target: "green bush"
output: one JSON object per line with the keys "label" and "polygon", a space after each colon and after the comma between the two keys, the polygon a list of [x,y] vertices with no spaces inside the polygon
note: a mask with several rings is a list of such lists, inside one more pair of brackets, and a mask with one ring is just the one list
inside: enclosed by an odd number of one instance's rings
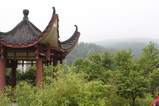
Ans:
{"label": "green bush", "polygon": [[[118,96],[116,92],[118,87],[115,81],[117,80],[119,76],[119,72],[117,71],[106,71],[105,76],[109,77],[107,78],[106,78],[104,82],[98,79],[90,81],[89,80],[85,78],[86,74],[87,73],[76,73],[75,68],[70,68],[66,73],[66,67],[64,68],[60,66],[58,68],[57,78],[55,79],[52,78],[52,73],[54,69],[55,71],[55,67],[54,67],[48,66],[50,67],[45,67],[44,74],[43,88],[39,89],[36,88],[36,86],[28,81],[24,80],[23,81],[19,81],[16,87],[16,90],[14,90],[14,97],[11,92],[11,87],[6,87],[6,91],[5,95],[1,93],[0,100],[0,106],[6,106],[16,99],[16,103],[20,106],[117,106],[131,106],[131,102],[130,99],[121,97],[122,96]],[[144,98],[136,98],[135,106],[150,106],[153,101],[152,95],[150,94],[145,94]],[[31,68],[32,71],[35,68]]]}
{"label": "green bush", "polygon": [[[106,99],[105,94],[109,92],[110,86],[106,85],[103,84],[102,81],[94,81],[88,82],[88,81],[84,79],[82,74],[77,74],[73,72],[71,72],[68,74],[64,74],[64,72],[60,72],[60,70],[58,74],[58,79],[52,79],[51,77],[47,77],[43,84],[43,88],[41,89],[37,89],[36,87],[29,83],[24,81],[19,82],[17,86],[16,85],[16,89],[14,92],[14,96],[16,97],[16,101],[18,104],[18,106],[86,106],[90,105],[95,106],[105,106],[106,104]],[[4,96],[2,100],[3,100],[1,104],[5,104],[10,102],[8,101],[11,100],[12,96],[11,97],[11,92],[9,92],[9,89],[12,89],[8,87],[7,89],[6,96]]]}

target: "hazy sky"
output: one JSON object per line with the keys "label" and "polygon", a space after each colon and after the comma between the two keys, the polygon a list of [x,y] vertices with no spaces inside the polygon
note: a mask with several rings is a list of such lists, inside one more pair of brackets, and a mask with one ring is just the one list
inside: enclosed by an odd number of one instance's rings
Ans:
{"label": "hazy sky", "polygon": [[29,9],[29,20],[42,31],[43,31],[49,22],[52,15],[52,7],[56,7],[56,12],[59,16],[59,28],[60,40],[63,41],[71,37],[75,29],[74,25],[77,25],[81,34],[79,41],[90,42],[103,40],[110,39],[131,38],[138,37],[148,37],[155,38],[159,39],[159,0],[1,0],[0,13],[0,31],[5,32],[9,31],[17,25],[23,18],[23,12],[22,14],[23,9]]}

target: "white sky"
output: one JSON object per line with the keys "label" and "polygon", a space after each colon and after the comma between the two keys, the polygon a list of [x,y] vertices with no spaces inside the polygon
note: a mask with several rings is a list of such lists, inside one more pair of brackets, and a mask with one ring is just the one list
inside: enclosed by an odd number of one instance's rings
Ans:
{"label": "white sky", "polygon": [[52,15],[52,7],[56,7],[56,12],[59,16],[59,26],[60,40],[63,41],[71,37],[75,29],[74,25],[76,24],[81,34],[79,41],[90,42],[111,39],[131,38],[138,37],[148,37],[155,38],[159,39],[159,0],[1,0],[0,13],[0,31],[5,32],[9,31],[17,25],[23,18],[23,12],[22,14],[23,9],[29,9],[29,20],[42,31],[43,31],[49,22]]}

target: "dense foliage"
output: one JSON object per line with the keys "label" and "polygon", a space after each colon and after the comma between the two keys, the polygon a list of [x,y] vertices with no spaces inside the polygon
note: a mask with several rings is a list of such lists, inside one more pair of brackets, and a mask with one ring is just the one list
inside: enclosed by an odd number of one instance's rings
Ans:
{"label": "dense foliage", "polygon": [[[1,95],[0,105],[4,106],[9,103],[16,98],[16,102],[18,103],[18,106],[117,106],[150,106],[157,94],[159,87],[159,79],[158,75],[159,71],[157,67],[159,64],[159,52],[154,43],[150,42],[148,46],[143,48],[142,53],[140,57],[134,60],[135,54],[132,53],[132,49],[122,50],[118,50],[114,53],[107,50],[103,51],[103,53],[88,53],[86,57],[80,57],[75,59],[71,67],[64,64],[56,67],[59,70],[57,79],[52,78],[55,67],[51,66],[44,67],[44,81],[42,89],[37,89],[35,85],[35,67],[31,67],[24,73],[19,72],[18,70],[17,81],[18,79],[16,89],[14,92],[14,96],[12,95],[10,85],[6,86],[6,91],[5,95]],[[10,72],[10,71],[6,72],[9,79]]]}
{"label": "dense foliage", "polygon": [[101,46],[91,43],[87,43],[81,42],[82,43],[78,43],[73,50],[69,53],[67,57],[66,56],[67,65],[71,66],[74,60],[79,57],[86,58],[89,54],[94,53],[99,53],[99,54],[104,52],[105,50],[105,48]]}
{"label": "dense foliage", "polygon": [[[146,47],[149,43],[147,42],[138,42],[134,41],[132,42],[126,41],[120,42],[110,41],[112,42],[107,42],[103,43],[105,42],[97,43],[98,42],[90,43],[86,43],[82,42],[78,43],[75,47],[71,52],[71,54],[70,52],[66,58],[67,64],[67,65],[71,66],[74,60],[75,59],[80,57],[85,58],[90,54],[92,53],[96,53],[100,54],[107,50],[108,51],[112,53],[114,53],[118,50],[124,50],[122,49],[128,50],[130,47],[132,51],[132,54],[135,54],[133,58],[134,59],[135,59],[139,58],[142,53],[142,48]],[[158,48],[157,43],[156,45],[155,45],[158,50]]]}

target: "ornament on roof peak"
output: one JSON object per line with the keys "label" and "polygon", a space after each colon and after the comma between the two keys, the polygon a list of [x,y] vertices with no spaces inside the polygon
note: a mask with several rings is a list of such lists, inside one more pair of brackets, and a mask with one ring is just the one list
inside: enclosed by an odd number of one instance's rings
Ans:
{"label": "ornament on roof peak", "polygon": [[52,7],[53,11],[53,15],[56,14],[56,10],[55,7]]}
{"label": "ornament on roof peak", "polygon": [[28,9],[24,9],[23,11],[23,15],[25,16],[22,18],[27,20],[28,18],[29,10]]}

